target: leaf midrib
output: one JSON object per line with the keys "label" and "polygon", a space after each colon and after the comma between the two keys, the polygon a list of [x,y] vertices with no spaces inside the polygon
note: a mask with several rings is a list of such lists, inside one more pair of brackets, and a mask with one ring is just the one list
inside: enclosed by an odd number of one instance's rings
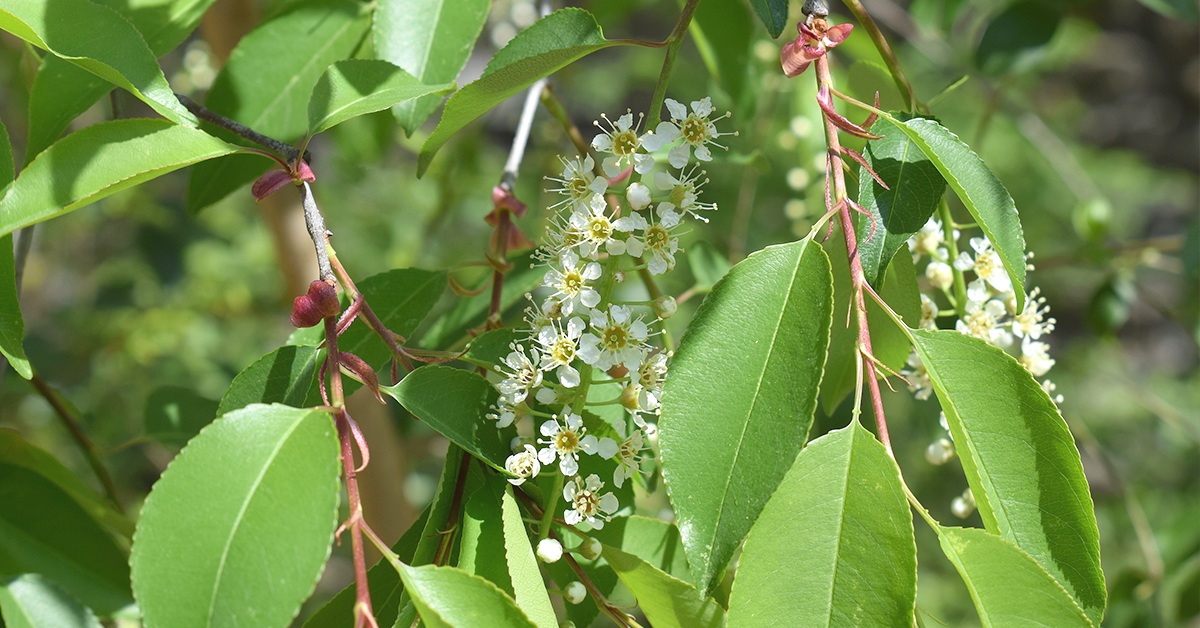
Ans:
{"label": "leaf midrib", "polygon": [[306,62],[294,73],[289,81],[273,100],[268,103],[250,126],[257,127],[262,125],[264,117],[271,113],[277,104],[292,91],[302,75],[311,68],[322,54],[340,40],[341,36],[352,26],[358,22],[360,16],[355,16],[347,21],[330,36],[326,40],[323,45],[316,49]]}

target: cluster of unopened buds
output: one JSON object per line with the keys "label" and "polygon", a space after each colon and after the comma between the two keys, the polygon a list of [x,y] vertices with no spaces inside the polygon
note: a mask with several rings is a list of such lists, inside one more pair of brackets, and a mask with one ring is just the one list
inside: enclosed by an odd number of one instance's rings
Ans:
{"label": "cluster of unopened buds", "polygon": [[[590,147],[597,153],[562,159],[562,177],[547,178],[561,196],[535,257],[545,268],[540,301],[527,294],[532,304],[526,311],[524,339],[513,343],[509,354],[494,368],[500,399],[489,416],[500,430],[527,420],[523,433],[538,432],[534,437],[517,438],[505,466],[517,486],[555,464],[563,477],[564,522],[601,528],[621,507],[616,496],[605,488],[608,481],[620,489],[625,482],[640,475],[642,464],[648,459],[671,353],[655,344],[662,321],[675,313],[676,303],[670,295],[648,300],[622,301],[615,294],[631,272],[654,276],[673,270],[680,249],[679,237],[689,216],[706,222],[702,214],[717,207],[699,200],[705,172],[691,161],[711,161],[711,149],[723,135],[713,123],[729,115],[712,118],[713,107],[708,97],[686,106],[668,98],[665,103],[671,119],[642,134],[641,119],[628,112],[613,122],[606,117]],[[600,403],[620,405],[627,414],[626,433],[617,437],[589,435],[585,422],[588,387],[598,379],[620,386],[620,397]],[[596,456],[617,462],[611,477],[580,473],[580,456]],[[659,170],[655,154],[666,149],[666,166]]]}

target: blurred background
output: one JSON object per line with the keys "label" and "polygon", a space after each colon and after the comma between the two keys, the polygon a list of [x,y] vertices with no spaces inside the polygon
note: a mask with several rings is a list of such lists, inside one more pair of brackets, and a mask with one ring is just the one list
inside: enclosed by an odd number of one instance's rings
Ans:
{"label": "blurred background", "polygon": [[[1015,198],[1035,264],[1029,285],[1040,287],[1058,324],[1049,341],[1063,414],[1077,437],[1096,506],[1110,600],[1105,627],[1200,626],[1200,86],[1200,13],[1194,0],[1007,2],[999,0],[862,0],[889,37],[919,97],[941,121],[980,153]],[[177,449],[141,437],[147,399],[162,386],[184,387],[215,404],[238,372],[288,339],[290,303],[316,274],[298,203],[282,193],[256,206],[247,188],[194,216],[185,207],[186,169],[36,227],[21,292],[28,354],[35,368],[79,410],[83,429],[102,453],[124,504],[133,513]],[[743,0],[703,0],[667,95],[684,102],[710,96],[719,110],[734,113],[720,128],[740,131],[708,166],[703,200],[721,208],[686,236],[679,270],[666,276],[664,291],[687,298],[670,324],[677,337],[714,278],[753,250],[804,236],[823,211],[824,144],[810,73],[788,81],[779,70],[779,48],[794,32],[772,41]],[[416,154],[438,116],[408,138],[387,111],[345,123],[312,143],[316,188],[342,261],[355,279],[402,267],[438,269],[483,259],[490,228],[484,221],[511,141],[522,98],[516,98],[467,128],[442,150],[423,179],[415,178]],[[389,541],[398,537],[433,495],[446,442],[397,408],[356,397],[352,411],[368,432],[373,461],[362,482],[367,519]],[[551,85],[587,138],[594,118],[647,107],[663,58],[654,49],[618,48],[595,53],[553,76]],[[900,386],[885,396],[900,463],[915,493],[941,521],[957,521],[950,505],[967,485],[959,465],[927,463],[926,446],[943,436],[936,401],[917,401]],[[174,88],[200,102],[238,38],[283,3],[218,0],[190,40],[160,60]],[[8,369],[0,383],[0,421],[92,480],[88,467],[45,399]],[[540,109],[515,193],[532,209],[519,225],[535,241],[549,216],[542,178],[562,172],[557,154],[574,155],[562,127]],[[918,524],[920,607],[946,626],[978,626],[968,593],[927,529]],[[577,3],[595,13],[609,38],[663,39],[683,4],[667,0],[597,0]],[[36,62],[18,39],[0,35],[0,115],[23,162],[28,89]],[[869,39],[859,30],[834,55],[835,82],[863,101],[878,89],[885,109],[899,109],[901,101]],[[494,0],[489,22],[459,85],[478,77],[491,54],[538,17],[533,1]],[[352,575],[344,547],[338,548],[306,613],[349,582]],[[848,422],[846,404],[818,418],[812,437]],[[74,129],[110,118],[114,106],[105,98],[73,124]],[[114,101],[122,117],[150,115],[127,93]],[[670,517],[662,496],[641,503],[646,515]],[[477,282],[479,268],[454,271],[460,284]],[[832,2],[835,21],[850,21],[840,4]],[[434,328],[431,345],[451,342]],[[448,289],[442,309],[459,299]]]}

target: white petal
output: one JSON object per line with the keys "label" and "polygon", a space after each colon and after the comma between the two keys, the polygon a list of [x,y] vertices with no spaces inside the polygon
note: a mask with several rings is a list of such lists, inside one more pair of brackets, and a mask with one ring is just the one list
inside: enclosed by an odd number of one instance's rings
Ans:
{"label": "white petal", "polygon": [[629,185],[626,193],[626,197],[635,210],[640,210],[648,206],[651,201],[651,194],[649,188],[640,182],[636,182]]}
{"label": "white petal", "polygon": [[565,455],[561,457],[559,465],[560,469],[565,476],[574,476],[578,471],[578,462],[571,456]]}
{"label": "white petal", "polygon": [[714,108],[709,97],[705,97],[699,101],[693,101],[690,103],[693,112],[700,118],[707,118],[714,110]]}
{"label": "white petal", "polygon": [[568,413],[565,418],[566,427],[573,431],[578,431],[583,427],[583,423],[581,415],[572,413]]}
{"label": "white petal", "polygon": [[976,279],[969,284],[967,294],[969,301],[982,301],[988,297],[989,295],[986,282],[981,279]]}
{"label": "white petal", "polygon": [[629,216],[624,216],[613,222],[613,229],[622,232],[628,232],[632,231],[636,228],[635,221]]}
{"label": "white petal", "polygon": [[[607,207],[607,203],[601,193],[597,193],[592,196],[588,203],[593,213],[600,213]],[[587,219],[586,215],[581,226],[586,227]],[[617,170],[617,174],[619,174],[620,170],[618,166]]]}
{"label": "white petal", "polygon": [[618,158],[614,156],[610,156],[605,158],[602,163],[602,169],[606,176],[610,178],[616,178],[621,172],[621,168],[618,162]]}
{"label": "white petal", "polygon": [[624,131],[630,129],[633,122],[633,118],[632,114],[627,112],[618,119],[616,126],[620,131]]}
{"label": "white petal", "polygon": [[974,262],[969,254],[965,252],[960,252],[959,256],[954,260],[953,265],[957,270],[964,271],[971,270],[974,266]]}
{"label": "white petal", "polygon": [[689,160],[691,147],[687,144],[682,144],[672,148],[668,154],[668,161],[672,167],[678,168],[682,168],[686,166]]}
{"label": "white petal", "polygon": [[556,455],[556,451],[551,448],[546,448],[538,451],[538,458],[541,463],[548,465],[554,462]]}
{"label": "white petal", "polygon": [[653,157],[647,154],[638,153],[633,156],[635,171],[640,174],[645,174],[651,171],[656,163]]}
{"label": "white petal", "polygon": [[615,239],[609,239],[605,244],[605,248],[608,253],[614,255],[621,255],[625,253],[626,249],[626,244],[624,241]]}
{"label": "white petal", "polygon": [[582,273],[583,278],[590,281],[597,279],[601,276],[602,272],[600,264],[593,262],[586,265]]}
{"label": "white petal", "polygon": [[629,330],[632,337],[639,341],[644,341],[648,336],[648,327],[643,321],[637,320],[632,323]]}
{"label": "white petal", "polygon": [[587,186],[588,189],[597,194],[603,194],[607,191],[608,183],[606,179],[602,177],[595,177]]}
{"label": "white petal", "polygon": [[654,130],[655,135],[660,136],[664,144],[676,141],[680,136],[680,131],[676,125],[668,121],[662,121]]}
{"label": "white petal", "polygon": [[607,437],[599,439],[598,452],[601,457],[605,459],[611,459],[618,451],[618,445],[614,439]]}
{"label": "white petal", "polygon": [[626,252],[633,257],[641,257],[644,251],[644,243],[640,240],[634,237],[630,237],[626,242]]}
{"label": "white petal", "polygon": [[679,119],[683,119],[687,117],[687,108],[681,103],[672,99],[668,98],[665,99],[665,103],[672,118]]}
{"label": "white petal", "polygon": [[604,520],[599,518],[591,517],[587,519],[590,526],[591,525],[593,529],[598,530],[602,529],[604,526]]}
{"label": "white petal", "polygon": [[666,172],[659,171],[655,173],[653,181],[657,189],[664,191],[673,189],[678,183],[676,179]]}
{"label": "white petal", "polygon": [[578,317],[574,317],[569,320],[567,328],[567,334],[570,339],[577,339],[586,327],[586,325],[582,318]]}
{"label": "white petal", "polygon": [[577,525],[582,522],[582,516],[577,511],[573,510],[567,510],[564,515],[564,521],[569,525]]}
{"label": "white petal", "polygon": [[602,488],[603,488],[603,483],[597,474],[590,474],[585,481],[585,485],[587,490],[595,492]]}
{"label": "white petal", "polygon": [[599,446],[598,439],[593,435],[588,434],[580,442],[580,448],[586,453],[590,455],[595,455],[599,450]]}
{"label": "white petal", "polygon": [[580,375],[578,371],[569,365],[560,365],[557,370],[558,377],[562,385],[568,388],[573,388],[579,385],[580,381]]}
{"label": "white petal", "polygon": [[614,471],[613,476],[613,481],[614,485],[618,488],[622,488],[623,484],[625,478],[623,470],[623,466],[618,465]]}
{"label": "white petal", "polygon": [[711,152],[706,145],[702,145],[695,148],[695,155],[698,160],[703,161],[711,161],[712,159]]}
{"label": "white petal", "polygon": [[599,152],[612,152],[613,148],[613,144],[610,136],[602,133],[596,136],[595,137],[592,142],[592,147]]}
{"label": "white petal", "polygon": [[659,275],[665,273],[667,270],[667,264],[665,259],[660,254],[656,252],[653,257],[648,263],[648,269],[652,275]]}
{"label": "white petal", "polygon": [[582,304],[586,307],[594,307],[600,302],[600,296],[597,291],[590,289],[585,289],[580,292],[579,298]]}
{"label": "white petal", "polygon": [[535,397],[538,402],[545,404],[550,404],[557,400],[557,395],[553,389],[549,388],[541,388],[536,393]]}
{"label": "white petal", "polygon": [[644,149],[652,153],[658,150],[664,142],[664,138],[656,133],[651,132],[644,135],[641,139],[641,144]]}
{"label": "white petal", "polygon": [[559,424],[554,420],[547,420],[541,425],[540,430],[541,434],[547,437],[552,437],[559,431]]}
{"label": "white petal", "polygon": [[500,415],[496,425],[498,429],[502,429],[509,426],[514,422],[515,418],[515,414],[510,412],[505,412]]}
{"label": "white petal", "polygon": [[616,512],[620,506],[619,501],[615,495],[609,492],[600,499],[600,510],[610,514]]}

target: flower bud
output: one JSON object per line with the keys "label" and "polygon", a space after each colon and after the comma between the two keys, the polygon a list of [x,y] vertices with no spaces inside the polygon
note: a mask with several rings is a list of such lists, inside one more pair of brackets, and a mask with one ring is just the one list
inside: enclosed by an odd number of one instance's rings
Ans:
{"label": "flower bud", "polygon": [[589,560],[595,560],[601,555],[603,547],[600,541],[594,538],[588,537],[582,542],[577,551],[585,558]]}
{"label": "flower bud", "polygon": [[617,270],[613,274],[614,283],[619,284],[624,283],[626,279],[626,275],[623,271]]}
{"label": "flower bud", "polygon": [[576,628],[576,624],[572,621],[569,620],[562,623],[559,628]]}
{"label": "flower bud", "polygon": [[969,487],[963,494],[957,497],[952,501],[951,508],[953,514],[960,519],[966,519],[974,512],[976,505],[973,495]]}
{"label": "flower bud", "polygon": [[632,412],[640,410],[639,400],[640,396],[640,391],[638,387],[633,385],[627,385],[622,391],[620,402],[623,407]]}
{"label": "flower bud", "polygon": [[563,592],[564,597],[570,604],[579,604],[586,598],[586,589],[582,583],[578,581],[573,581],[567,585]]}
{"label": "flower bud", "polygon": [[307,294],[295,298],[291,318],[291,323],[298,328],[303,328],[315,326],[325,318],[339,314],[341,309],[334,286],[322,280],[315,280],[310,285]]}
{"label": "flower bud", "polygon": [[932,443],[927,447],[925,455],[928,462],[933,465],[939,466],[945,463],[954,457],[955,453],[953,444],[949,439],[942,438]]}
{"label": "flower bud", "polygon": [[626,197],[631,206],[636,210],[642,210],[651,204],[651,194],[649,188],[645,185],[639,182],[635,182],[630,184],[626,192]]}
{"label": "flower bud", "polygon": [[555,563],[562,557],[563,549],[558,540],[548,538],[540,541],[537,547],[536,553],[539,559],[546,563]]}
{"label": "flower bud", "polygon": [[667,295],[656,298],[652,303],[652,311],[662,319],[667,319],[673,316],[677,311],[677,303],[674,297]]}

